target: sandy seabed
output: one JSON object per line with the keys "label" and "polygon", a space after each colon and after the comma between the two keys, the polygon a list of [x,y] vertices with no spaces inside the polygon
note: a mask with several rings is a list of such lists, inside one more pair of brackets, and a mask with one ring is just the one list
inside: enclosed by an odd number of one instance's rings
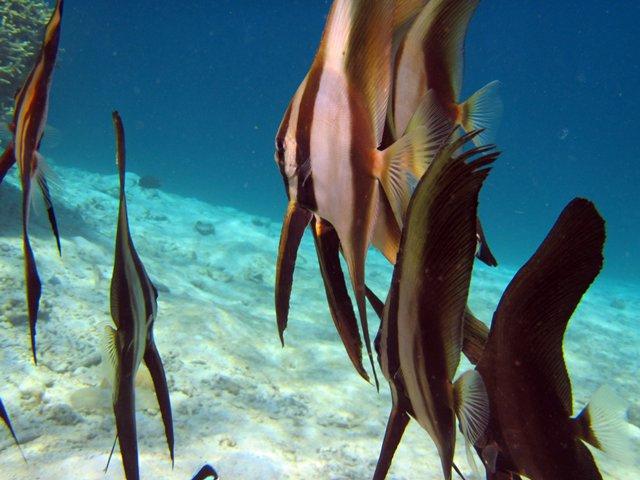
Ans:
{"label": "sandy seabed", "polygon": [[[273,303],[273,283],[280,224],[229,208],[140,187],[138,175],[129,173],[127,182],[130,222],[135,245],[159,291],[159,313],[155,326],[156,339],[167,373],[174,415],[176,462],[172,471],[159,414],[148,375],[143,367],[138,379],[138,430],[141,478],[188,479],[204,461],[215,466],[223,479],[370,479],[375,467],[391,401],[384,379],[379,393],[355,374],[330,318],[311,239],[305,236],[298,259],[285,349],[278,340]],[[102,361],[104,326],[111,323],[108,298],[117,210],[117,178],[57,166],[58,187],[53,194],[62,237],[62,259],[58,256],[42,207],[32,218],[32,241],[43,285],[38,335],[39,366],[31,361],[24,289],[20,221],[20,193],[15,175],[8,176],[0,190],[0,395],[8,410],[29,463],[25,464],[5,429],[0,427],[0,479],[123,479],[118,450],[106,475],[103,471],[115,433],[108,376]],[[569,325],[565,341],[565,354],[573,384],[575,410],[581,408],[601,384],[610,385],[629,405],[630,422],[640,425],[640,288],[599,280],[589,291]],[[397,453],[388,479],[442,479],[439,459],[430,437],[412,421]],[[503,267],[491,269],[478,265],[474,273],[470,303],[477,316],[488,321],[513,271]],[[605,479],[640,479],[640,429],[630,423],[627,432],[632,452],[623,463],[596,453]],[[368,283],[381,295],[389,284],[390,268],[378,254],[371,254],[368,263]],[[456,462],[473,478],[460,447]],[[378,323],[370,311],[372,334]]]}

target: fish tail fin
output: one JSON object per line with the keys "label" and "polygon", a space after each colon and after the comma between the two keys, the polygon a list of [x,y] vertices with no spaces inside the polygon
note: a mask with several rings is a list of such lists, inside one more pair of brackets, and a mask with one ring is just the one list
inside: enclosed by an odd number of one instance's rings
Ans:
{"label": "fish tail fin", "polygon": [[311,219],[312,214],[307,210],[301,207],[295,202],[291,201],[288,205],[283,224],[279,244],[276,268],[275,291],[275,306],[278,331],[282,346],[284,346],[284,332],[287,326],[291,292],[297,252],[305,230]]}
{"label": "fish tail fin", "polygon": [[1,184],[9,169],[14,165],[16,161],[14,153],[14,149],[13,142],[10,142],[4,151],[0,159],[0,184]]}
{"label": "fish tail fin", "polygon": [[0,417],[3,421],[7,427],[15,443],[18,448],[25,463],[28,463],[23,451],[21,447],[6,410],[0,398]]}
{"label": "fish tail fin", "polygon": [[404,135],[397,141],[381,153],[381,166],[378,177],[398,223],[401,228],[403,224],[403,218],[408,206],[410,197],[410,185],[408,173],[419,179],[426,171],[436,154],[448,140],[452,130],[452,125],[438,106],[434,93],[431,89],[426,93],[411,120]]}
{"label": "fish tail fin", "polygon": [[572,420],[577,436],[594,447],[621,461],[631,458],[629,440],[627,432],[626,409],[624,402],[615,393],[612,389],[606,386],[602,386],[595,392],[590,401],[577,417]]}
{"label": "fish tail fin", "polygon": [[169,449],[172,466],[174,466],[174,437],[171,406],[166,377],[162,362],[158,351],[152,339],[147,344],[144,355],[144,361],[151,375],[163,422],[167,442]]}
{"label": "fish tail fin", "polygon": [[500,81],[492,81],[476,92],[463,103],[458,106],[460,113],[459,123],[466,132],[481,129],[483,130],[481,134],[477,135],[474,139],[475,144],[479,146],[492,143],[503,112],[503,104],[498,93]]}
{"label": "fish tail fin", "polygon": [[472,448],[484,432],[489,422],[489,404],[488,395],[483,381],[479,373],[475,370],[469,370],[459,377],[454,384],[454,399],[455,411],[460,423],[460,428],[464,436],[467,459],[477,478],[481,478],[473,455]]}

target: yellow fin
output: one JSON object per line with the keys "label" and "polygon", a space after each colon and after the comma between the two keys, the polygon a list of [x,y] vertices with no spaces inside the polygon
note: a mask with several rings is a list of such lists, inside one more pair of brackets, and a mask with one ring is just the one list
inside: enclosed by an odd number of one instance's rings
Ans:
{"label": "yellow fin", "polygon": [[465,439],[465,447],[469,464],[478,478],[480,478],[479,472],[474,459],[474,455],[471,448],[483,434],[489,422],[489,404],[488,397],[484,383],[479,373],[474,370],[469,370],[459,377],[454,384],[454,401],[456,414],[460,422],[460,427]]}
{"label": "yellow fin", "polygon": [[464,130],[468,132],[479,129],[484,130],[474,138],[474,142],[477,146],[491,144],[495,137],[496,131],[503,113],[503,105],[498,92],[500,81],[492,81],[475,93],[461,105],[462,114],[460,122]]}
{"label": "yellow fin", "polygon": [[624,462],[632,458],[626,418],[626,406],[623,400],[618,397],[612,389],[605,385],[601,387],[596,391],[587,405],[574,420],[578,436],[586,442],[615,459]]}
{"label": "yellow fin", "polygon": [[396,218],[398,225],[402,228],[404,215],[407,209],[410,197],[411,185],[409,173],[419,179],[423,175],[437,153],[447,141],[452,131],[452,127],[446,117],[437,106],[434,91],[429,91],[424,96],[412,118],[404,135],[397,141],[382,152],[382,167],[379,173],[379,179]]}
{"label": "yellow fin", "polygon": [[117,330],[110,325],[105,325],[104,328],[102,345],[104,349],[103,353],[103,364],[106,364],[106,374],[108,382],[112,385],[115,385],[115,377],[118,366],[118,343]]}

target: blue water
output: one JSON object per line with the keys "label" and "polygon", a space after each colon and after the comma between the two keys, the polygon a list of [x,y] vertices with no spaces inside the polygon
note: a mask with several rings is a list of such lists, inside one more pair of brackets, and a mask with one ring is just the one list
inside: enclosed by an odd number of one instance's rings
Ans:
{"label": "blue water", "polygon": [[[330,1],[220,1],[162,2],[147,0],[132,2],[98,0],[90,2],[67,2],[61,44],[63,50],[54,80],[50,123],[63,132],[57,148],[44,151],[62,162],[105,173],[113,171],[113,143],[109,112],[119,108],[129,128],[128,148],[141,174],[157,174],[167,190],[279,219],[286,199],[273,158],[273,138],[285,107],[307,70],[316,49]],[[505,110],[497,142],[503,153],[482,193],[481,213],[487,234],[498,259],[506,265],[519,265],[530,255],[567,201],[578,195],[593,199],[606,219],[608,228],[605,275],[635,282],[640,279],[640,174],[637,135],[640,35],[636,27],[640,16],[640,3],[629,2],[617,7],[604,0],[554,3],[506,0],[481,3],[471,24],[466,43],[466,60],[463,90],[465,97],[492,79],[500,80]]]}

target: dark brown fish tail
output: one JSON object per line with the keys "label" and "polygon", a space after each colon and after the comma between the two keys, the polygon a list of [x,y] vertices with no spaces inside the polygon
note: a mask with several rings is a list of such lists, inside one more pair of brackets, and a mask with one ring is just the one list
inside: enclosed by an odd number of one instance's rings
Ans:
{"label": "dark brown fish tail", "polygon": [[174,436],[171,406],[165,372],[159,353],[151,334],[144,353],[144,361],[151,375],[163,422],[167,442],[173,468],[174,462]]}
{"label": "dark brown fish tail", "polygon": [[0,185],[9,169],[14,165],[16,161],[14,153],[13,141],[7,146],[0,159]]}
{"label": "dark brown fish tail", "polygon": [[311,212],[294,202],[290,202],[287,208],[280,238],[276,268],[275,291],[275,299],[276,315],[279,337],[284,347],[284,331],[287,327],[293,276],[298,249],[304,232],[312,217]]}
{"label": "dark brown fish tail", "polygon": [[29,209],[30,187],[26,186],[23,190],[23,248],[25,260],[25,278],[31,343],[31,347],[34,362],[37,366],[36,340],[36,329],[40,298],[42,288],[36,265],[35,259],[29,238],[28,229],[28,211]]}
{"label": "dark brown fish tail", "polygon": [[332,319],[353,365],[362,378],[369,382],[369,376],[362,364],[362,343],[352,303],[346,285],[339,257],[340,242],[335,229],[326,221],[313,217],[311,224],[317,255]]}

